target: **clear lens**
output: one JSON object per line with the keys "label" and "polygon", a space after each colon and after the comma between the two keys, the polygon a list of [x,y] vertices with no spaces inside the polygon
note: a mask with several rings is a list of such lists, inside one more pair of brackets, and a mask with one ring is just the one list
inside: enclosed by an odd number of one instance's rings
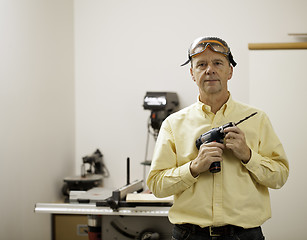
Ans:
{"label": "clear lens", "polygon": [[217,41],[212,40],[210,41],[206,40],[208,41],[204,41],[196,42],[197,43],[193,46],[191,46],[190,51],[190,57],[194,56],[197,54],[201,53],[206,50],[207,47],[210,47],[213,51],[224,54],[224,55],[228,55],[229,53],[229,49]]}

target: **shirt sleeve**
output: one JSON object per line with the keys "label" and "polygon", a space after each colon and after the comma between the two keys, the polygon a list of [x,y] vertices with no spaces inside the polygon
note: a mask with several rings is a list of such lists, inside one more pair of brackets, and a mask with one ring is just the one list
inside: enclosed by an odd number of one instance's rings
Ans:
{"label": "shirt sleeve", "polygon": [[270,121],[265,114],[260,125],[258,150],[251,149],[252,153],[250,161],[246,164],[242,163],[249,171],[254,179],[259,183],[267,187],[275,189],[279,189],[284,185],[287,180],[289,173],[289,164],[285,152],[281,143],[274,131]]}
{"label": "shirt sleeve", "polygon": [[149,188],[153,193],[157,197],[165,197],[177,194],[184,191],[196,182],[198,179],[193,177],[190,171],[190,161],[178,167],[177,160],[176,150],[175,146],[174,139],[169,122],[165,120],[162,125],[159,134],[155,147],[153,158],[149,174],[147,180],[147,184]]}

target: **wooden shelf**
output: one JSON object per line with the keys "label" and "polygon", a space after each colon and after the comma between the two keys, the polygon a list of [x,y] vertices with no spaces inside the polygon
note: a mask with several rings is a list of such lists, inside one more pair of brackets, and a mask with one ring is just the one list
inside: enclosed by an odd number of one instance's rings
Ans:
{"label": "wooden shelf", "polygon": [[307,42],[295,42],[291,43],[249,43],[248,46],[249,50],[278,50],[297,49],[307,49]]}

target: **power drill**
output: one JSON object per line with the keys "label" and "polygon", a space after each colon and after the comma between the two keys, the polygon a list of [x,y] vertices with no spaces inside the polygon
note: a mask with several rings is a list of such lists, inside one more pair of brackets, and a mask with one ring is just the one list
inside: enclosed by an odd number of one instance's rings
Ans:
{"label": "power drill", "polygon": [[[196,140],[196,146],[198,150],[203,143],[215,142],[222,143],[222,145],[226,134],[225,135],[224,129],[235,126],[239,124],[253,116],[257,114],[257,112],[255,112],[253,113],[247,117],[241,120],[236,123],[230,122],[226,124],[216,128],[214,128],[203,134]],[[210,166],[209,170],[211,173],[215,173],[220,172],[221,169],[220,162],[213,162]]]}

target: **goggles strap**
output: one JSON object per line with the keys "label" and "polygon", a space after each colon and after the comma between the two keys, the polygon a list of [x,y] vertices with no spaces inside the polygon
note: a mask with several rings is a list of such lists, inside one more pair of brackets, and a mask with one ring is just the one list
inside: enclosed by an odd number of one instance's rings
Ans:
{"label": "goggles strap", "polygon": [[189,56],[188,55],[188,60],[184,63],[179,66],[183,66],[187,64],[191,61],[191,57]]}
{"label": "goggles strap", "polygon": [[237,64],[234,60],[232,55],[230,51],[228,57],[230,63],[231,63],[234,68]]}

